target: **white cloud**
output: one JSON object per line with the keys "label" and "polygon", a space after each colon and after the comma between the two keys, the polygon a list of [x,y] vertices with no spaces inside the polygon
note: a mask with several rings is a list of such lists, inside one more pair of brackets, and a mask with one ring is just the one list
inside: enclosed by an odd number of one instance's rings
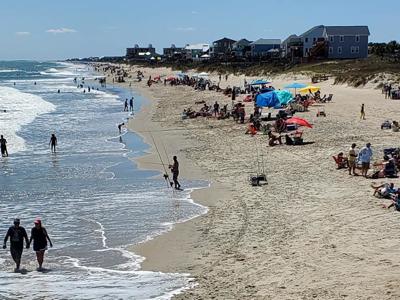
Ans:
{"label": "white cloud", "polygon": [[182,31],[186,32],[195,31],[196,29],[192,27],[179,27],[174,29],[177,31]]}
{"label": "white cloud", "polygon": [[196,11],[191,11],[191,13],[195,15],[199,13]]}
{"label": "white cloud", "polygon": [[58,34],[69,33],[73,33],[78,32],[74,29],[66,28],[58,28],[54,29],[50,29],[46,30],[47,33]]}
{"label": "white cloud", "polygon": [[26,36],[32,34],[29,32],[25,31],[22,31],[14,33],[19,36]]}

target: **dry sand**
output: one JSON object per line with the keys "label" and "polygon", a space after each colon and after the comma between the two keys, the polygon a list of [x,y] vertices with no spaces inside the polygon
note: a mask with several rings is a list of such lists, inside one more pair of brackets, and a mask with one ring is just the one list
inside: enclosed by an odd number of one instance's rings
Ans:
{"label": "dry sand", "polygon": [[[132,87],[153,102],[129,125],[132,130],[154,129],[155,139],[164,139],[169,153],[177,154],[181,161],[182,177],[208,179],[212,183],[211,188],[197,191],[193,195],[194,201],[207,205],[210,209],[208,214],[178,226],[172,231],[133,249],[147,258],[143,265],[143,269],[190,273],[197,279],[197,287],[177,296],[178,299],[400,299],[400,268],[398,260],[400,213],[380,208],[381,200],[372,197],[371,182],[384,182],[349,176],[345,170],[336,170],[332,156],[341,151],[346,152],[353,141],[360,147],[371,141],[375,159],[382,159],[384,147],[398,146],[400,133],[380,130],[380,124],[386,119],[397,119],[400,112],[400,101],[385,100],[381,92],[370,87],[361,89],[332,85],[332,80],[321,83],[322,94],[334,93],[333,103],[323,105],[328,117],[316,118],[317,106],[312,106],[309,112],[298,114],[314,123],[314,129],[305,129],[304,140],[316,142],[312,145],[267,147],[267,138],[261,134],[254,137],[244,134],[247,125],[236,124],[231,120],[219,120],[202,118],[182,121],[180,115],[184,107],[200,108],[194,101],[204,100],[211,105],[216,99],[221,103],[230,103],[230,99],[216,92],[198,92],[186,86],[173,87],[156,84],[149,88],[145,84],[149,75],[170,75],[173,71],[163,68],[156,69],[142,68],[146,79],[140,83],[132,83]],[[251,187],[248,181],[249,174],[256,172],[256,148],[264,155],[269,185],[261,187]],[[308,78],[297,76],[297,78],[273,78],[273,85],[279,89],[294,79],[308,84]],[[222,80],[221,86],[243,84],[244,76],[231,76],[228,81]],[[158,159],[153,154],[139,160],[141,168],[155,168],[144,162]],[[365,103],[367,120],[359,120],[360,103]],[[143,133],[147,141],[151,144],[149,134]],[[391,179],[396,185],[400,185],[399,179]],[[178,128],[187,130],[157,131]]]}

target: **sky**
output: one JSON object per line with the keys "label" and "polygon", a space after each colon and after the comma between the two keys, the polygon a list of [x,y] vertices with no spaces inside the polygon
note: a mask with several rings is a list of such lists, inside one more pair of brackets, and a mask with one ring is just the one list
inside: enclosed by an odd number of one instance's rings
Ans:
{"label": "sky", "polygon": [[27,59],[48,60],[95,56],[118,56],[125,55],[125,49],[136,44],[146,46],[150,43],[157,48],[157,53],[162,53],[162,48],[175,44],[177,47],[192,43],[209,43],[223,37],[228,37],[236,40],[242,38],[253,40],[260,38],[275,38],[284,39],[291,34],[300,34],[316,25],[368,25],[371,33],[370,41],[377,42],[400,41],[400,32],[397,19],[400,8],[400,1],[396,0],[335,0],[331,1],[317,0],[262,0],[258,1],[230,0],[156,0],[150,1],[140,0],[36,0],[13,0],[0,3],[0,60]]}

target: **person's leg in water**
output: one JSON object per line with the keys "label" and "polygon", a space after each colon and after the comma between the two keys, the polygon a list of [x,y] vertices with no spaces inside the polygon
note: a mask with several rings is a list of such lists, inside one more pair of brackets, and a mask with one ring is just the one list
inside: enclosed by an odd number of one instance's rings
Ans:
{"label": "person's leg in water", "polygon": [[56,147],[55,143],[52,143],[51,146],[51,150],[54,154],[56,151]]}
{"label": "person's leg in water", "polygon": [[11,255],[16,265],[15,271],[18,271],[20,268],[21,259],[23,250],[23,245],[11,245],[10,248]]}
{"label": "person's leg in water", "polygon": [[180,189],[181,187],[180,183],[178,181],[178,177],[177,173],[176,176],[174,173],[173,178],[173,180],[175,188],[176,189]]}
{"label": "person's leg in water", "polygon": [[39,266],[38,270],[41,270],[42,269],[42,265],[44,260],[44,255],[45,251],[43,250],[39,250],[41,251],[36,251],[37,263],[38,261]]}

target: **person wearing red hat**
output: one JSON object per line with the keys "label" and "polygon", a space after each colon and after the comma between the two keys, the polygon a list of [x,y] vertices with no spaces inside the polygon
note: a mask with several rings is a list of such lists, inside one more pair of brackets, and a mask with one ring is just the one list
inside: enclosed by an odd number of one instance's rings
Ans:
{"label": "person wearing red hat", "polygon": [[42,223],[40,219],[36,219],[34,222],[35,226],[33,227],[31,231],[31,235],[29,244],[32,244],[31,243],[33,239],[33,249],[36,253],[37,260],[39,265],[38,271],[39,271],[43,270],[42,266],[44,259],[44,254],[47,249],[47,239],[49,242],[50,247],[53,247],[52,243],[48,235],[46,230],[42,225]]}

